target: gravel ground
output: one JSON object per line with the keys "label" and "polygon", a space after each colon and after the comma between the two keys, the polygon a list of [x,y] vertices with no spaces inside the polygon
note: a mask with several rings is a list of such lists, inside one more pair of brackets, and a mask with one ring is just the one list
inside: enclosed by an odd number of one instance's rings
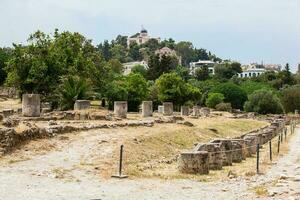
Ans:
{"label": "gravel ground", "polygon": [[[122,180],[110,179],[106,180],[101,178],[96,174],[91,171],[72,168],[82,157],[87,149],[93,149],[96,144],[93,137],[85,137],[86,135],[93,135],[91,131],[81,136],[84,138],[84,145],[78,141],[73,142],[63,141],[59,141],[57,150],[46,152],[43,154],[31,155],[30,159],[24,158],[24,161],[16,162],[5,162],[0,164],[0,199],[11,200],[25,199],[36,200],[53,200],[70,199],[74,200],[97,199],[107,200],[116,199],[172,199],[176,200],[205,199],[254,199],[258,198],[250,189],[256,186],[263,186],[269,191],[270,195],[266,197],[258,197],[264,199],[300,199],[300,131],[299,127],[289,144],[289,153],[278,160],[277,164],[273,166],[265,175],[255,176],[250,180],[245,180],[240,178],[226,182],[198,182],[190,180],[174,180],[140,179],[134,180],[126,179]],[[103,135],[103,139],[119,140],[113,133]]]}

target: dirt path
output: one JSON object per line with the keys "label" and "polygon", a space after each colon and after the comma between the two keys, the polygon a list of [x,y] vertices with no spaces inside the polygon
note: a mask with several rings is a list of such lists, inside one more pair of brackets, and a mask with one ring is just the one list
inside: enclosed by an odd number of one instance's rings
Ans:
{"label": "dirt path", "polygon": [[[256,199],[257,197],[250,189],[254,187],[263,187],[272,193],[273,197],[260,197],[268,199],[276,199],[299,198],[300,184],[299,180],[300,172],[300,129],[298,128],[289,145],[290,150],[288,154],[280,159],[268,172],[265,176],[254,176],[251,180],[237,179],[224,182],[207,183],[188,180],[159,180],[155,179],[121,180],[110,179],[106,180],[100,178],[97,174],[97,167],[90,162],[97,157],[108,160],[112,150],[111,145],[118,145],[125,133],[115,133],[119,130],[111,131],[102,131],[100,135],[98,131],[90,131],[82,133],[79,135],[71,135],[66,138],[55,138],[46,142],[43,146],[39,146],[41,152],[45,149],[44,153],[36,153],[31,151],[31,146],[26,147],[30,150],[23,150],[19,153],[16,151],[14,159],[2,161],[0,167],[0,199],[11,200],[25,199],[38,200],[42,199],[51,200],[70,199],[74,200],[93,199],[178,199]],[[85,157],[85,152],[102,152],[93,156],[90,155]],[[134,138],[137,133],[134,133],[130,136]],[[53,150],[48,152],[48,148],[53,148]],[[35,145],[34,142],[30,145]]]}

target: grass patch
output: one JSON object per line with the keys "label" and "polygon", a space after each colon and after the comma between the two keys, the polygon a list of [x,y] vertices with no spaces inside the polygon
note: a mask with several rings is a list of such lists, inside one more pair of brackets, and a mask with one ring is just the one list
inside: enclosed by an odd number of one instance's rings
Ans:
{"label": "grass patch", "polygon": [[256,195],[261,196],[267,196],[269,194],[267,188],[264,186],[258,186],[254,188],[253,187],[253,191],[254,191]]}

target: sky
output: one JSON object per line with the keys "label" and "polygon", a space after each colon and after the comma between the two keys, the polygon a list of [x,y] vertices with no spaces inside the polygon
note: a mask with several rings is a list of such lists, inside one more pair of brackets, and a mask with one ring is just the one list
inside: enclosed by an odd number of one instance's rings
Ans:
{"label": "sky", "polygon": [[140,31],[142,24],[152,37],[172,38],[178,41],[190,41],[198,48],[204,48],[224,59],[231,59],[246,64],[251,62],[281,64],[290,63],[292,70],[295,71],[300,60],[300,0],[20,0],[19,0],[0,0],[0,46],[11,46],[13,42],[25,44],[29,34],[39,30],[48,33],[53,33],[55,29],[79,32],[88,38],[93,40],[93,44],[98,44],[106,39],[111,40],[118,35],[131,35]]}

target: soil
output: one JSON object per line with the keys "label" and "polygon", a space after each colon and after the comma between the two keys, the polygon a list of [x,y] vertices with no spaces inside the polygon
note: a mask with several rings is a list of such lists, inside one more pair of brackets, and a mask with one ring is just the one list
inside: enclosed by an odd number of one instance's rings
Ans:
{"label": "soil", "polygon": [[[12,200],[25,199],[37,200],[42,199],[51,200],[70,199],[74,200],[91,199],[178,199],[254,199],[258,198],[267,199],[300,199],[300,130],[299,127],[290,142],[288,154],[282,157],[270,168],[266,174],[253,176],[249,178],[238,177],[230,180],[207,182],[188,179],[180,179],[130,178],[121,180],[108,178],[117,168],[117,159],[113,156],[117,147],[123,142],[125,138],[134,140],[140,133],[140,128],[120,129],[94,130],[64,135],[49,139],[32,141],[13,153],[1,159],[0,164],[0,199]],[[170,124],[168,125],[159,125],[156,129],[170,129],[178,125]],[[143,127],[143,134],[152,134],[156,130]],[[116,161],[112,166],[112,161]],[[103,170],[109,168],[111,170]]]}

